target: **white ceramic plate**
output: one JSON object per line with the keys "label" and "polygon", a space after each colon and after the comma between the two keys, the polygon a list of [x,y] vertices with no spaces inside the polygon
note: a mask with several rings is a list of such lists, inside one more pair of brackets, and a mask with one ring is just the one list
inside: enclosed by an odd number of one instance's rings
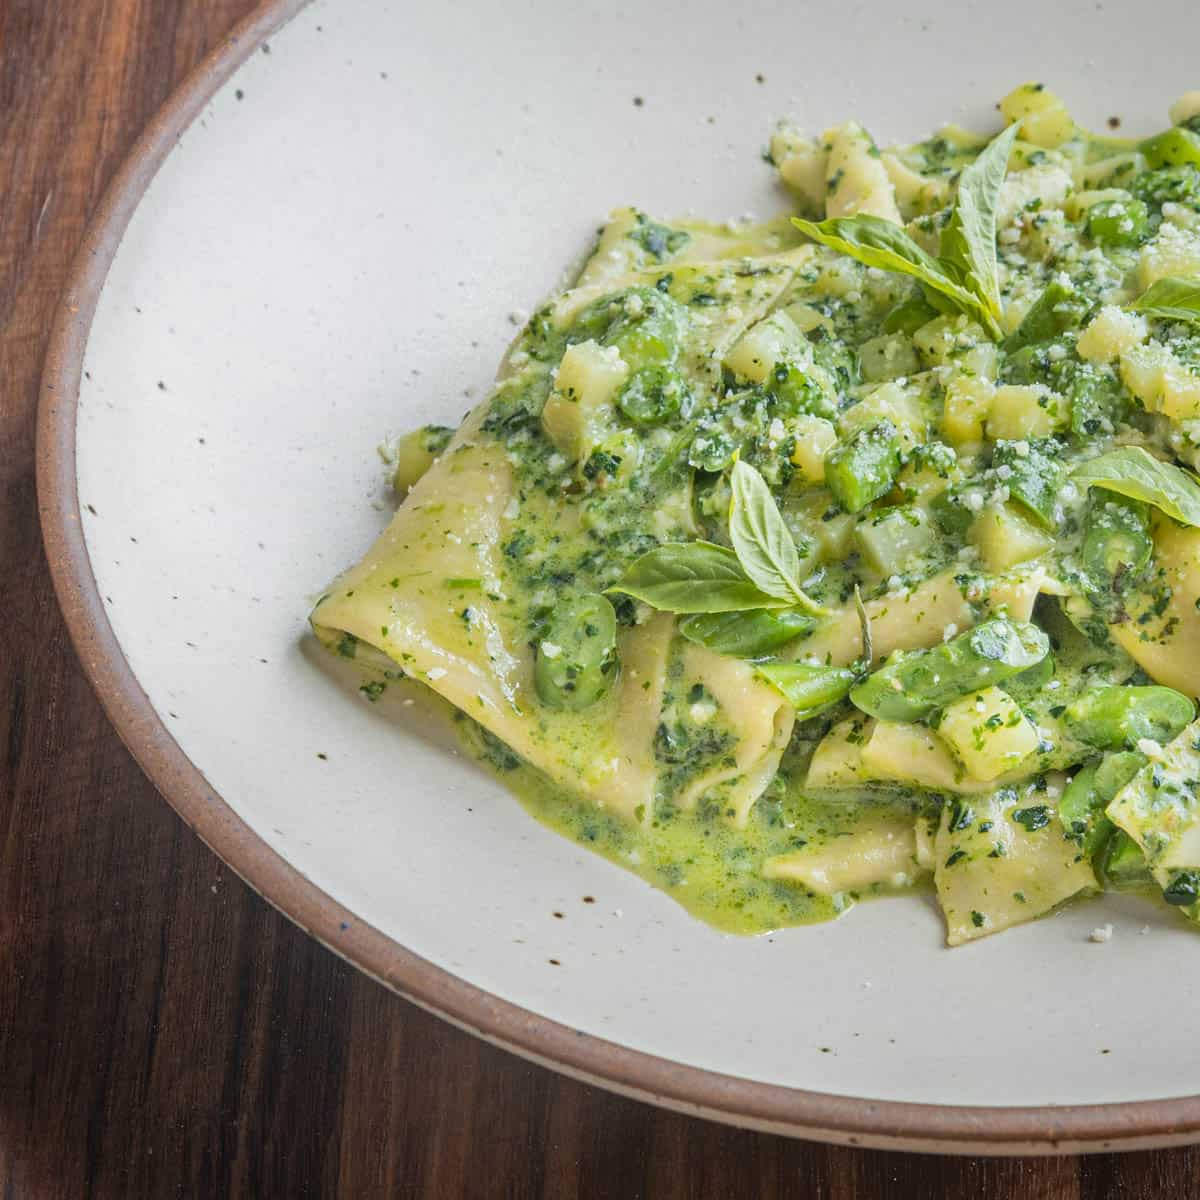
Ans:
{"label": "white ceramic plate", "polygon": [[[294,1],[269,6],[212,59],[155,124],[115,187],[85,249],[56,334],[42,411],[41,472],[47,539],[61,596],[83,658],[125,739],[184,818],[267,897],[367,971],[461,1023],[526,1054],[615,1087],[720,1118],[816,1136],[947,1149],[1047,1149],[1181,1140],[1200,1131],[1200,1068],[1193,1047],[1200,950],[1192,932],[1141,904],[1111,899],[948,953],[937,913],[922,899],[862,905],[839,922],[746,941],[717,934],[640,881],[537,826],[499,786],[455,753],[418,706],[370,706],[304,638],[310,597],[363,550],[388,516],[375,447],[383,435],[429,420],[455,421],[487,385],[513,323],[560,281],[610,207],[632,202],[658,214],[765,215],[787,204],[758,155],[775,117],[790,113],[811,129],[859,115],[882,140],[918,137],[948,118],[988,128],[998,96],[1027,78],[1048,80],[1093,127],[1116,114],[1133,133],[1161,126],[1167,104],[1197,78],[1195,0],[1161,0],[1154,6],[1012,0],[1002,6],[944,2],[569,4],[544,0],[448,5],[321,0],[302,10]],[[1091,944],[1089,930],[1111,920],[1112,942]]]}

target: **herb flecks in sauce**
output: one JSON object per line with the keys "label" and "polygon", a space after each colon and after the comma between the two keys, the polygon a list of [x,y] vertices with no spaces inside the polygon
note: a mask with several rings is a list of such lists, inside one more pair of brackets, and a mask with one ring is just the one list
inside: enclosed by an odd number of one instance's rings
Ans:
{"label": "herb flecks in sauce", "polygon": [[[835,916],[858,898],[933,882],[953,944],[996,932],[1102,887],[1146,888],[1192,919],[1200,913],[1200,726],[1194,725],[1200,633],[1200,113],[1179,102],[1170,131],[1136,144],[1088,134],[1046,87],[1029,84],[1002,100],[1006,130],[986,141],[951,127],[918,144],[881,150],[855,121],[810,138],[781,125],[765,156],[793,192],[800,218],[753,225],[658,220],[634,208],[615,212],[574,288],[535,311],[507,355],[495,390],[458,431],[428,425],[382,449],[405,504],[377,549],[320,600],[313,624],[330,649],[374,672],[389,661],[454,701],[472,747],[544,822],[639,874],[718,927],[748,933]],[[368,681],[362,695],[377,702],[386,685]]]}

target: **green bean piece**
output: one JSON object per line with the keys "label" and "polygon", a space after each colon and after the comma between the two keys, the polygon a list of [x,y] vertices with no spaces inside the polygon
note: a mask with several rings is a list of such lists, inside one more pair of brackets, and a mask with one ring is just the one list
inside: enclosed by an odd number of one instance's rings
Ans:
{"label": "green bean piece", "polygon": [[1139,245],[1148,235],[1149,210],[1144,202],[1135,198],[1127,200],[1116,199],[1098,202],[1087,210],[1087,229],[1090,236],[1101,245],[1114,247]]}
{"label": "green bean piece", "polygon": [[1115,828],[1105,814],[1106,808],[1116,795],[1148,761],[1144,755],[1135,751],[1107,754],[1098,762],[1086,765],[1078,771],[1065,790],[1059,804],[1059,816],[1068,833],[1078,840],[1085,853],[1092,857],[1107,843]]}
{"label": "green bean piece", "polygon": [[1103,814],[1103,806],[1099,800],[1094,782],[1098,764],[1090,764],[1080,768],[1065,789],[1058,805],[1059,817],[1068,834],[1079,842],[1086,853],[1091,854],[1103,843],[1111,831],[1111,824]]}
{"label": "green bean piece", "polygon": [[1090,364],[1080,364],[1074,368],[1066,393],[1071,412],[1071,432],[1079,439],[1092,439],[1097,433],[1110,432],[1129,415],[1129,403],[1126,394],[1114,372],[1109,368],[1100,368]]}
{"label": "green bean piece", "polygon": [[1147,889],[1154,883],[1143,853],[1137,842],[1122,830],[1116,829],[1105,846],[1100,861],[1100,871],[1109,890],[1128,891]]}
{"label": "green bean piece", "polygon": [[769,654],[797,638],[812,632],[816,625],[814,618],[794,611],[751,610],[741,612],[692,614],[679,621],[678,631],[687,639],[722,654],[751,659]]}
{"label": "green bean piece", "polygon": [[560,602],[551,615],[537,648],[535,668],[535,686],[540,699],[547,707],[575,711],[589,707],[605,695],[616,677],[618,666],[616,647],[616,617],[612,604],[602,595],[587,593]]}
{"label": "green bean piece", "polygon": [[1099,591],[1120,593],[1147,567],[1154,552],[1150,529],[1150,509],[1146,503],[1097,489],[1092,498],[1086,520],[1081,556],[1085,570],[1093,586]]}
{"label": "green bean piece", "polygon": [[895,425],[885,420],[870,428],[860,431],[847,441],[834,446],[825,457],[826,485],[840,506],[849,513],[857,513],[891,489],[901,466],[901,439]]}
{"label": "green bean piece", "polygon": [[1095,786],[1105,805],[1111,802],[1119,791],[1129,783],[1132,779],[1148,762],[1147,756],[1139,751],[1119,751],[1105,754],[1098,765],[1095,778]]}
{"label": "green bean piece", "polygon": [[1151,169],[1189,164],[1200,166],[1200,135],[1181,126],[1177,126],[1140,143],[1139,148]]}
{"label": "green bean piece", "polygon": [[687,461],[690,466],[705,472],[714,473],[723,471],[731,465],[738,448],[728,433],[724,430],[718,427],[699,429],[692,438],[687,453]]}
{"label": "green bean piece", "polygon": [[809,414],[831,419],[837,414],[836,396],[829,395],[817,382],[798,367],[789,363],[781,363],[774,367],[766,384],[767,393],[774,403],[774,412],[784,417],[802,414]]}
{"label": "green bean piece", "polygon": [[940,531],[949,537],[960,539],[965,537],[972,523],[978,514],[990,489],[980,480],[968,479],[937,494],[929,503],[930,512]]}
{"label": "green bean piece", "polygon": [[581,311],[571,327],[570,341],[595,340],[606,346],[615,346],[623,359],[632,369],[674,361],[680,340],[688,319],[686,309],[675,299],[653,287],[633,287],[592,302]]}
{"label": "green bean piece", "polygon": [[1031,345],[1047,341],[1081,325],[1089,307],[1071,283],[1056,277],[1047,286],[1025,315],[1018,327],[1004,342],[1005,351],[1011,353]]}
{"label": "green bean piece", "polygon": [[1162,743],[1178,735],[1195,717],[1195,707],[1191,699],[1171,688],[1159,686],[1128,686],[1118,685],[1088,691],[1067,706],[1064,716],[1067,729],[1077,739],[1096,748],[1107,750],[1134,749],[1143,738]]}
{"label": "green bean piece", "polygon": [[[1050,341],[1027,345],[1016,351],[1008,351],[1003,359],[1001,375],[1003,382],[1018,384],[1042,384],[1057,391],[1064,362],[1069,362],[1065,355],[1072,350],[1073,343],[1063,338],[1055,338]],[[1059,349],[1065,353],[1059,358]]]}
{"label": "green bean piece", "polygon": [[1049,652],[1041,661],[1004,682],[1001,686],[1020,703],[1030,700],[1041,692],[1047,683],[1054,677],[1056,666],[1053,652]]}
{"label": "green bean piece", "polygon": [[993,465],[998,471],[1013,500],[1019,503],[1042,527],[1051,528],[1055,523],[1055,511],[1066,470],[1059,456],[1058,444],[1051,439],[1031,442],[997,441],[993,453]]}
{"label": "green bean piece", "polygon": [[970,692],[998,684],[1036,665],[1050,652],[1047,635],[1030,623],[995,617],[931,649],[893,652],[881,667],[852,689],[849,697],[857,707],[871,715],[891,721],[918,721]]}
{"label": "green bean piece", "polygon": [[616,406],[629,419],[640,425],[655,425],[668,423],[681,414],[688,416],[691,406],[691,396],[686,382],[680,372],[672,366],[648,366],[633,373],[622,387],[616,398]]}
{"label": "green bean piece", "polygon": [[758,667],[758,674],[780,691],[795,708],[797,721],[803,721],[822,714],[845,698],[857,678],[855,672],[849,669],[829,667],[800,663],[770,663]]}

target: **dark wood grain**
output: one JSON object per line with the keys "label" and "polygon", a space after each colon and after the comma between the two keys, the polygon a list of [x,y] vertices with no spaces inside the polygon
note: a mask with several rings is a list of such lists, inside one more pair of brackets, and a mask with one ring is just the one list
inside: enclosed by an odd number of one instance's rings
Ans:
{"label": "dark wood grain", "polygon": [[1194,1151],[1058,1160],[956,1160],[836,1149],[732,1130],[662,1112],[558,1077],[469,1038],[389,994],[324,951],[228,874],[161,801],[113,734],[76,663],[55,605],[37,531],[33,473],[34,409],[49,317],[90,213],[134,138],[169,92],[251,5],[251,0],[0,0],[0,569],[6,600],[0,631],[0,1196],[23,1198],[214,1196],[817,1197],[829,1200],[884,1197],[1154,1198],[1195,1196],[1200,1188],[1200,1161]]}

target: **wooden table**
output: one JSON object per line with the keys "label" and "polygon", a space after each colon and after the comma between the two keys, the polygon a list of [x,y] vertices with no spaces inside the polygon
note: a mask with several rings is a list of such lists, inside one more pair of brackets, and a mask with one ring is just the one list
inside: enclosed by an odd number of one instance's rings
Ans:
{"label": "wooden table", "polygon": [[485,1045],[389,994],[320,948],[226,871],[156,794],[113,733],[79,668],[56,607],[38,536],[33,472],[34,412],[49,317],[89,215],[136,135],[184,75],[252,5],[252,0],[0,0],[0,578],[4,579],[5,615],[0,624],[0,1195],[7,1197],[373,1196],[854,1197],[1174,1198],[1200,1194],[1200,1159],[1194,1150],[1061,1160],[965,1160],[842,1150],[742,1132],[655,1110],[558,1077]]}

